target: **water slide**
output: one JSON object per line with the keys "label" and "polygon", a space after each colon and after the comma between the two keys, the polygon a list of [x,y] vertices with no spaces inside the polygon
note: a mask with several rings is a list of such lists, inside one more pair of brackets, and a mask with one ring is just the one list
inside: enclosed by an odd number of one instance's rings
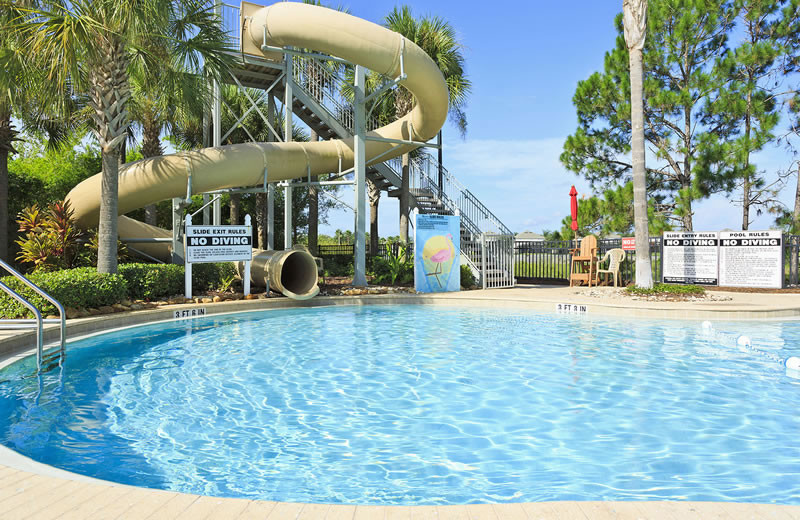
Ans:
{"label": "water slide", "polygon": [[[333,55],[393,78],[401,75],[401,54],[406,78],[400,83],[414,95],[415,105],[411,112],[402,118],[367,134],[397,140],[427,141],[436,135],[445,122],[448,109],[448,90],[441,72],[424,51],[398,34],[380,26],[347,14],[317,6],[287,2],[283,2],[252,10],[245,19],[242,35],[243,51],[278,61],[283,59],[281,53],[261,52],[261,46],[302,48]],[[142,160],[121,167],[119,179],[119,211],[121,215],[152,203],[187,195],[187,183],[191,174],[191,193],[197,194],[220,189],[263,185],[265,168],[270,182],[306,177],[310,168],[311,175],[335,172],[354,165],[354,143],[352,139],[314,142],[252,143],[229,145],[184,152]],[[305,251],[295,249],[286,251],[269,251],[255,250],[251,270],[252,284],[264,286],[268,283],[291,298],[306,299],[318,294],[317,271],[313,257]],[[78,226],[85,229],[98,226],[102,174],[98,174],[77,185],[66,197],[74,209]],[[169,238],[173,233],[120,215],[118,223],[120,238]],[[384,160],[406,153],[416,146],[366,140],[367,165],[378,156]],[[170,243],[136,244],[149,255],[165,260],[170,258]]]}

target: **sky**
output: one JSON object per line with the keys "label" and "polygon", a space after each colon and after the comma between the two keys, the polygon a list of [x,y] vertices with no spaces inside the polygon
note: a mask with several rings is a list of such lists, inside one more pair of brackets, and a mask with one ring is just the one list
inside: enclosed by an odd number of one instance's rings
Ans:
{"label": "sky", "polygon": [[[603,68],[604,54],[613,48],[616,36],[614,17],[621,9],[622,1],[577,0],[573,2],[483,2],[407,0],[416,15],[430,14],[444,17],[455,27],[464,46],[467,73],[472,83],[472,91],[467,108],[468,131],[465,139],[461,139],[455,127],[447,122],[444,128],[444,166],[514,232],[560,229],[560,220],[569,213],[569,190],[574,183],[580,195],[592,195],[587,182],[562,166],[558,160],[565,138],[577,129],[577,116],[571,100],[578,82]],[[696,204],[694,230],[740,229],[741,209],[721,194]],[[384,0],[341,0],[353,15],[378,23],[398,3]],[[396,235],[398,231],[398,202],[383,195],[379,207],[380,236]],[[759,153],[755,162],[769,173],[790,165],[789,155],[783,149],[775,148]],[[335,229],[353,229],[353,213],[349,210],[331,212],[329,224],[320,226],[320,233],[332,234]],[[750,229],[767,229],[773,225],[773,216],[765,215],[755,219]],[[792,180],[783,190],[781,199],[791,207],[796,186]],[[341,189],[340,198],[351,201],[353,195]]]}

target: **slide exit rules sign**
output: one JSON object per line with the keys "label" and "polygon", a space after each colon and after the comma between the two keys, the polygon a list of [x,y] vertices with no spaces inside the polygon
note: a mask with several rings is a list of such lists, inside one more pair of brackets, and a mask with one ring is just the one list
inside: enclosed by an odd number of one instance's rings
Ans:
{"label": "slide exit rules sign", "polygon": [[252,231],[251,226],[186,226],[186,247],[187,261],[193,263],[201,263],[231,261],[250,261],[252,257]]}

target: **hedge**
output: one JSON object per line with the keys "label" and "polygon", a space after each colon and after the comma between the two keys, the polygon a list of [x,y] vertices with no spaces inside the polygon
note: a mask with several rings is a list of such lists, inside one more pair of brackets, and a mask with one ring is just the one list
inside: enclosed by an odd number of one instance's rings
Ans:
{"label": "hedge", "polygon": [[152,264],[134,263],[119,265],[118,272],[127,281],[128,295],[130,299],[152,299],[179,294],[184,292],[184,266],[172,264]]}
{"label": "hedge", "polygon": [[[82,308],[97,307],[114,304],[124,299],[127,295],[127,283],[120,274],[100,274],[93,268],[85,267],[59,271],[34,273],[28,276],[31,281],[53,297],[65,307]],[[14,277],[8,276],[0,280],[27,299],[42,312],[43,316],[57,313],[55,306]],[[0,316],[8,318],[33,317],[28,309],[3,292],[0,296]]]}
{"label": "hedge", "polygon": [[[150,264],[137,263],[119,265],[118,272],[127,280],[128,290],[129,299],[152,299],[183,294],[185,287],[185,272],[183,266],[171,264]],[[200,292],[219,289],[223,280],[236,275],[236,267],[231,263],[214,263],[210,264],[192,264],[192,279],[193,291]]]}
{"label": "hedge", "polygon": [[[41,272],[28,275],[29,279],[66,307],[79,308],[95,308],[114,304],[126,299],[153,299],[184,294],[184,266],[165,264],[119,264],[117,274],[98,274],[95,268],[87,267],[49,272]],[[193,264],[193,290],[197,293],[220,288],[223,281],[236,275],[236,267],[231,263]],[[14,277],[8,275],[0,280],[30,301],[41,311],[43,316],[57,313],[54,306]],[[32,317],[31,311],[0,290],[0,318]]]}

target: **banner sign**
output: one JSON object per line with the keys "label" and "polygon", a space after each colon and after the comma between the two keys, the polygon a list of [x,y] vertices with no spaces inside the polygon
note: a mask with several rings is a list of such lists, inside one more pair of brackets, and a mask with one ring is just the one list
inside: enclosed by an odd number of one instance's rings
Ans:
{"label": "banner sign", "polygon": [[415,224],[415,232],[414,245],[415,249],[414,262],[414,270],[415,288],[418,293],[460,291],[460,217],[447,215],[417,214]]}
{"label": "banner sign", "polygon": [[718,246],[719,240],[717,232],[664,232],[663,237],[663,283],[710,285],[718,285]]}
{"label": "banner sign", "polygon": [[734,287],[782,288],[784,279],[783,270],[783,240],[782,231],[752,231],[720,232],[719,271],[719,286]]}
{"label": "banner sign", "polygon": [[635,237],[623,237],[621,240],[621,248],[626,251],[635,251],[636,247],[635,246]]}
{"label": "banner sign", "polygon": [[234,261],[252,261],[252,226],[190,226],[186,225],[186,261],[192,263],[204,263]]}

